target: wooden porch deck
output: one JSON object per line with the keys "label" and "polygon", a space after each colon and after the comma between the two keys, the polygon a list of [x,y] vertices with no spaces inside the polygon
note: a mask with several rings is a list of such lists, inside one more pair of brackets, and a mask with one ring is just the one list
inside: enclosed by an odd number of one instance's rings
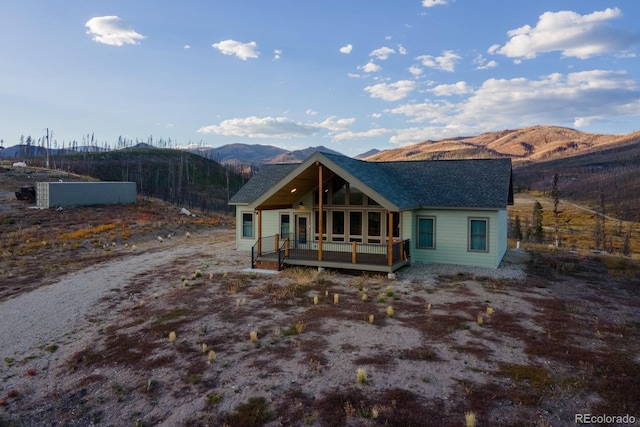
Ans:
{"label": "wooden porch deck", "polygon": [[[386,254],[378,254],[358,253],[356,256],[356,262],[352,263],[352,252],[322,250],[323,257],[322,261],[318,261],[318,250],[297,248],[289,250],[289,256],[280,255],[284,265],[297,266],[304,266],[367,271],[393,273],[402,267],[410,264],[410,259],[408,256],[397,260],[390,266],[388,264],[388,258]],[[261,255],[256,257],[256,263],[272,263],[277,270],[278,259],[279,255],[277,251]]]}

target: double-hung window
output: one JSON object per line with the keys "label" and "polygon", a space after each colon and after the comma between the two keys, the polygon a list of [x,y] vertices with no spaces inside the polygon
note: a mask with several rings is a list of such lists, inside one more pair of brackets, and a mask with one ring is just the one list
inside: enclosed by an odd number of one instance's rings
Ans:
{"label": "double-hung window", "polygon": [[488,230],[489,222],[487,218],[469,218],[469,251],[488,252]]}
{"label": "double-hung window", "polygon": [[244,212],[246,213],[242,213],[242,238],[253,238],[254,234],[253,233],[253,213],[248,213]]}
{"label": "double-hung window", "polygon": [[288,237],[291,231],[290,230],[290,215],[288,214],[281,214],[280,219],[281,220],[280,227],[280,237],[284,239]]}
{"label": "double-hung window", "polygon": [[435,249],[435,217],[430,217],[422,216],[417,219],[418,224],[417,225],[418,232],[417,247],[422,248],[431,249]]}

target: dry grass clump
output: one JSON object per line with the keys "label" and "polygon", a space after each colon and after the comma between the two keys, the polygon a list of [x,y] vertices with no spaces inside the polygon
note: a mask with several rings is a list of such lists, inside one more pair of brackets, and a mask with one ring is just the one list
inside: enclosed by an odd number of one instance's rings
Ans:
{"label": "dry grass clump", "polygon": [[476,418],[476,414],[473,412],[465,412],[465,427],[475,427],[477,422]]}
{"label": "dry grass clump", "polygon": [[103,224],[97,226],[76,230],[72,232],[59,234],[57,237],[60,240],[72,240],[87,239],[95,237],[105,232],[112,230],[116,228],[116,224]]}
{"label": "dry grass clump", "polygon": [[306,328],[306,324],[302,321],[298,321],[295,325],[295,329],[298,334],[301,334]]}
{"label": "dry grass clump", "polygon": [[358,368],[357,371],[357,383],[361,385],[363,385],[367,383],[367,373],[365,368]]}
{"label": "dry grass clump", "polygon": [[324,272],[320,272],[316,269],[296,267],[292,268],[288,268],[281,272],[281,276],[290,279],[298,286],[309,286],[313,284],[322,284],[330,273],[325,271]]}

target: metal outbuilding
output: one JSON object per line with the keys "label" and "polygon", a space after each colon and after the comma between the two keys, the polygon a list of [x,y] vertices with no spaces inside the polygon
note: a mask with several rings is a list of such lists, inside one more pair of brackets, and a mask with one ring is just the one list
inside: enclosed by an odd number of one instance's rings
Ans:
{"label": "metal outbuilding", "polygon": [[39,208],[78,206],[113,204],[127,204],[136,202],[136,182],[36,182],[36,203]]}

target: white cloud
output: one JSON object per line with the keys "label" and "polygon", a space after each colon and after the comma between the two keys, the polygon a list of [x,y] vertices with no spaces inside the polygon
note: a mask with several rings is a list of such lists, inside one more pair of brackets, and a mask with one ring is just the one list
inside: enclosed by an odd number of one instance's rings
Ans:
{"label": "white cloud", "polygon": [[274,51],[274,55],[273,59],[275,60],[279,60],[281,58],[282,50],[279,49],[275,49]]}
{"label": "white cloud", "polygon": [[408,54],[408,52],[406,48],[400,44],[397,45],[398,49],[398,53],[402,55],[404,55]]}
{"label": "white cloud", "polygon": [[357,68],[365,72],[366,73],[370,73],[377,72],[381,70],[380,66],[371,61],[370,62],[363,66],[358,66]]}
{"label": "white cloud", "polygon": [[[255,138],[275,138],[286,139],[312,136],[322,131],[327,131],[330,136],[339,132],[345,132],[355,122],[355,118],[345,118],[339,119],[334,116],[329,117],[321,122],[305,123],[297,122],[285,117],[259,117],[251,116],[244,118],[238,118],[225,120],[217,125],[204,126],[197,130],[198,133],[213,134],[228,136]],[[312,110],[307,110],[308,116],[317,114]]]}
{"label": "white cloud", "polygon": [[461,81],[454,84],[444,84],[436,86],[428,91],[435,93],[436,96],[442,96],[463,95],[468,94],[473,92],[472,88],[469,87],[465,81]]}
{"label": "white cloud", "polygon": [[308,115],[313,116],[317,115],[317,112],[311,109],[307,109],[305,113]]}
{"label": "white cloud", "polygon": [[415,89],[416,83],[410,80],[402,80],[397,82],[388,84],[386,83],[382,83],[365,87],[364,90],[369,93],[372,98],[379,98],[388,101],[397,101],[404,98]]}
{"label": "white cloud", "polygon": [[437,126],[435,127],[422,127],[424,128],[415,127],[396,130],[396,135],[392,136],[389,141],[392,143],[404,146],[428,140],[436,141],[447,138],[463,135],[467,135],[475,133],[477,129],[472,129],[466,126]]}
{"label": "white cloud", "polygon": [[413,75],[417,77],[421,75],[422,75],[423,71],[421,68],[414,66],[412,66],[408,68],[408,71]]}
{"label": "white cloud", "polygon": [[257,43],[253,41],[249,43],[243,43],[238,41],[232,40],[225,40],[218,43],[211,44],[213,48],[217,49],[226,55],[234,55],[238,58],[245,61],[250,58],[258,58],[259,54],[257,47]]}
{"label": "white cloud", "polygon": [[484,56],[480,54],[476,56],[477,57],[473,60],[473,64],[476,65],[476,70],[485,70],[494,68],[498,66],[498,63],[494,60],[487,60],[487,59],[483,57]]}
{"label": "white cloud", "polygon": [[422,6],[427,8],[436,6],[441,5],[446,5],[448,2],[448,0],[423,0],[422,2]]}
{"label": "white cloud", "polygon": [[326,129],[333,132],[343,131],[347,129],[355,122],[355,118],[336,119],[335,116],[331,116],[322,122],[318,122],[313,124],[315,126]]}
{"label": "white cloud", "polygon": [[525,78],[503,79],[488,79],[471,96],[456,104],[449,102],[435,102],[427,99],[422,103],[410,103],[387,110],[387,112],[407,116],[411,122],[428,124],[423,128],[413,128],[400,131],[392,138],[392,142],[402,144],[459,135],[512,127],[517,123],[520,127],[541,124],[573,125],[582,127],[611,116],[640,118],[640,93],[636,82],[621,71],[591,70],[563,75],[556,73],[533,80]]}
{"label": "white cloud", "polygon": [[528,59],[535,58],[538,54],[559,51],[563,56],[584,59],[597,55],[614,52],[624,51],[639,41],[638,36],[623,30],[615,29],[609,22],[622,16],[621,10],[617,8],[608,8],[602,11],[597,11],[587,15],[581,15],[572,11],[546,12],[540,16],[535,28],[527,25],[508,32],[509,40],[504,46],[495,45],[490,47],[488,52],[494,54],[501,54],[511,58],[523,58]]}
{"label": "white cloud", "polygon": [[416,58],[416,59],[421,61],[422,65],[426,67],[442,70],[442,71],[453,72],[455,71],[455,63],[463,58],[456,54],[452,51],[443,51],[442,55],[437,57],[432,56],[428,55],[423,55]]}
{"label": "white cloud", "polygon": [[370,57],[374,57],[379,60],[384,60],[388,59],[389,55],[395,53],[395,50],[391,48],[387,47],[382,47],[372,51],[369,55]]}
{"label": "white cloud", "polygon": [[596,118],[592,117],[579,117],[574,120],[574,125],[572,125],[576,128],[582,128],[587,126],[591,124],[591,122]]}
{"label": "white cloud", "polygon": [[115,46],[122,46],[126,44],[136,45],[146,37],[136,32],[126,23],[117,16],[103,16],[101,17],[94,17],[87,21],[85,25],[88,29],[87,33],[93,36],[91,39],[99,43]]}
{"label": "white cloud", "polygon": [[333,138],[333,140],[338,141],[351,140],[360,139],[373,138],[383,136],[394,132],[393,130],[381,128],[376,128],[365,131],[359,132],[348,131],[336,134]]}
{"label": "white cloud", "polygon": [[184,44],[184,49],[189,49],[192,47],[190,45],[186,44],[185,46]]}
{"label": "white cloud", "polygon": [[397,114],[404,115],[410,118],[409,121],[418,123],[423,122],[429,122],[442,124],[459,114],[456,104],[444,101],[438,102],[432,102],[428,100],[422,103],[415,103],[402,105],[385,111],[387,112]]}
{"label": "white cloud", "polygon": [[197,132],[202,133],[210,133],[227,136],[245,137],[252,138],[280,138],[287,139],[295,137],[301,137],[312,136],[321,130],[320,126],[300,123],[295,122],[285,117],[266,117],[262,118],[251,116],[251,117],[231,119],[222,121],[219,125],[211,125],[200,128]]}
{"label": "white cloud", "polygon": [[361,76],[360,74],[352,73],[347,73],[347,76],[351,78],[360,78]]}
{"label": "white cloud", "polygon": [[352,44],[347,44],[339,49],[340,52],[344,54],[349,54],[351,53],[353,48]]}

